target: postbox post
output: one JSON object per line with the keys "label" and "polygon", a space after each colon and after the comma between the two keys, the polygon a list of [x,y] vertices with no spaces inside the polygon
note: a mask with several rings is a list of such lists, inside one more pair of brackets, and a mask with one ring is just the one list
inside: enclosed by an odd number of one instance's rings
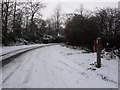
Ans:
{"label": "postbox post", "polygon": [[97,66],[96,64],[97,68],[99,68],[101,67],[101,42],[100,38],[97,38]]}

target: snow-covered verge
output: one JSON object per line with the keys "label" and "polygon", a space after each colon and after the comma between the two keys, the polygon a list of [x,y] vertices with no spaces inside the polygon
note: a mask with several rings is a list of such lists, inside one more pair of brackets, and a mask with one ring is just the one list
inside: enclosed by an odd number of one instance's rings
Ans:
{"label": "snow-covered verge", "polygon": [[72,49],[60,46],[61,45],[58,45],[54,46],[46,47],[38,49],[27,53],[16,59],[15,60],[4,67],[3,68],[3,88],[117,88],[118,86],[118,58],[110,60],[106,60],[105,58],[102,58],[102,67],[100,68],[96,68],[94,64],[95,61],[96,63],[96,53],[85,53],[85,51],[83,50]]}
{"label": "snow-covered verge", "polygon": [[[91,88],[97,87],[96,88],[102,87],[103,88],[107,88],[114,87],[112,88],[118,87],[118,59],[120,58],[116,57],[115,59],[107,60],[106,58],[102,58],[102,64],[101,68],[97,68],[95,67],[96,61],[96,53],[86,53],[86,51],[82,50],[68,49],[70,48],[62,47],[63,51],[61,51],[61,55],[63,55],[66,59],[67,57],[68,65],[72,64],[70,65],[76,68],[73,68],[80,71],[79,73],[84,76],[84,77],[85,78],[76,77],[78,80],[78,84],[79,82],[81,86],[79,87],[85,88],[83,87],[88,88],[86,87]],[[78,78],[79,78],[80,78],[79,80]],[[86,76],[86,79],[85,77]],[[87,80],[84,80],[85,79]]]}
{"label": "snow-covered verge", "polygon": [[[53,44],[34,44],[36,45],[23,46],[16,46],[18,47],[14,46],[10,47],[8,48],[9,47],[4,48],[5,50],[4,49],[5,52],[1,54],[3,55],[0,55],[0,57],[2,57],[2,59],[0,59],[0,61],[8,58],[14,56],[18,54],[23,53],[27,51],[39,48],[43,46],[55,45]],[[15,48],[14,49],[14,47],[15,47]],[[9,50],[11,51],[8,51]]]}
{"label": "snow-covered verge", "polygon": [[10,53],[11,52],[22,49],[35,47],[38,46],[47,45],[45,44],[34,44],[32,45],[25,45],[13,46],[6,46],[0,47],[1,51],[2,49],[2,54]]}

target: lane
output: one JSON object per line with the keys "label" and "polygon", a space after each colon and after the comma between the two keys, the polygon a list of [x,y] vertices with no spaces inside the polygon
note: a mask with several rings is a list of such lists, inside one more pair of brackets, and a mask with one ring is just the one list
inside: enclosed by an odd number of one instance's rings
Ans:
{"label": "lane", "polygon": [[[115,65],[118,63],[114,60],[109,62],[110,61],[104,61],[104,68],[99,69],[95,71],[90,70],[87,68],[90,68],[90,64],[93,62],[96,57],[97,56],[93,53],[85,54],[82,53],[82,50],[75,50],[63,47],[59,45],[54,45],[56,46],[52,46],[40,48],[23,54],[14,59],[13,61],[6,65],[2,68],[3,74],[3,82],[2,84],[3,88],[116,88],[117,86],[117,79],[118,75],[116,69],[117,71],[117,67]],[[105,76],[109,81],[103,80],[101,77],[101,75]],[[116,76],[114,77],[109,77],[111,76]],[[113,81],[115,82],[110,82]]]}
{"label": "lane", "polygon": [[8,54],[7,55],[7,56],[2,57],[1,62],[0,60],[0,64],[2,61],[2,67],[3,67],[10,62],[14,60],[14,58],[18,57],[18,56],[27,52],[33,50],[40,48],[42,48],[48,46],[53,46],[57,44],[47,44],[49,45],[39,46],[34,47],[23,49],[17,50]]}
{"label": "lane", "polygon": [[48,53],[44,52],[44,49],[46,48],[42,48],[40,49],[39,49],[32,51],[20,56],[16,59],[7,65],[3,67],[3,88],[5,87],[9,88],[11,87],[15,88],[15,87],[19,88],[24,87],[22,88],[37,87],[35,88],[44,87],[64,87],[62,86],[66,87],[64,83],[64,81],[60,81],[63,79],[59,79],[60,77],[60,71],[58,74],[58,70],[56,73],[56,70],[53,64],[52,65],[53,61],[49,61],[49,58],[47,57],[52,57],[54,56],[49,56],[50,54],[49,50]]}
{"label": "lane", "polygon": [[27,48],[22,47],[24,48],[14,50],[10,52],[4,54],[4,52],[0,57],[1,58],[3,59],[0,59],[0,61],[6,60],[12,58],[17,55],[17,56],[22,54],[28,51],[32,50],[43,47],[47,46],[56,45],[55,42],[54,44],[50,44],[44,45],[46,44],[42,44],[35,46],[35,45],[30,47],[30,46],[27,47],[26,45]]}

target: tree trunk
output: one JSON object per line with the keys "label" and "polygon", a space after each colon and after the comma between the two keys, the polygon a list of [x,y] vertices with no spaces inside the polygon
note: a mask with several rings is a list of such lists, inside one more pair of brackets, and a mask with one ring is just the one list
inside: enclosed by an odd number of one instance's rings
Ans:
{"label": "tree trunk", "polygon": [[7,27],[8,21],[8,14],[9,2],[6,2],[5,4],[6,6],[5,15],[6,13],[5,18],[5,36],[8,36],[6,35],[7,33],[8,25]]}

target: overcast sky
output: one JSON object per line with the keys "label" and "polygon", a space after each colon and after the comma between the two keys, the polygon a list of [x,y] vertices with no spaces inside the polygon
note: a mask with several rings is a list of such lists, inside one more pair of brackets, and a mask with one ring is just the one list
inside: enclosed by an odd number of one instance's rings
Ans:
{"label": "overcast sky", "polygon": [[[115,8],[113,7],[118,7],[118,3],[120,0],[33,0],[31,1],[42,1],[46,4],[46,8],[45,8],[42,10],[43,18],[46,19],[52,16],[53,12],[54,12],[54,8],[60,3],[61,3],[62,9],[62,13],[70,13],[75,12],[76,9],[79,8],[79,7],[81,3],[84,7],[85,8],[89,10],[95,11],[93,10],[95,10],[97,6],[99,8],[110,7]],[[26,1],[24,0],[17,0],[20,1]],[[27,1],[29,1],[27,0],[25,0]],[[31,0],[29,0],[30,2]]]}

